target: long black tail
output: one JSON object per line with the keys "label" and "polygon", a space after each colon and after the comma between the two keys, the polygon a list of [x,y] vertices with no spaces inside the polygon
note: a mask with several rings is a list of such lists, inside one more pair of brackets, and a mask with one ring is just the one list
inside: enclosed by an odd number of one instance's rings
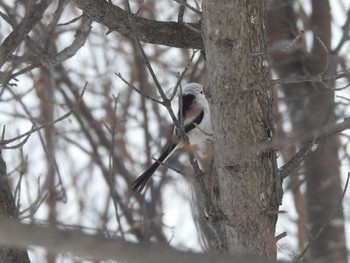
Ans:
{"label": "long black tail", "polygon": [[167,148],[162,154],[157,161],[154,162],[151,167],[150,167],[142,174],[132,183],[132,187],[133,191],[137,191],[137,192],[141,193],[144,188],[154,173],[163,161],[166,160],[166,159],[176,146],[178,144],[174,143],[168,147]]}

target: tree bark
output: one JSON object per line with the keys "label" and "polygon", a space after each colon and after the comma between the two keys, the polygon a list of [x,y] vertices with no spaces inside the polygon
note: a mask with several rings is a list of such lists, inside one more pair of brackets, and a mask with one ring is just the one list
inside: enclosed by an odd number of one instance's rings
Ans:
{"label": "tree bark", "polygon": [[221,226],[216,229],[221,237],[221,247],[225,250],[240,255],[257,255],[269,257],[276,257],[275,226],[279,205],[282,197],[281,182],[277,172],[275,151],[266,147],[266,144],[271,143],[274,137],[272,96],[269,87],[263,85],[269,77],[269,70],[265,56],[257,53],[266,52],[265,24],[266,12],[265,1],[241,1],[237,0],[225,1],[221,0],[216,1],[204,0],[203,5],[203,30],[208,72],[208,87],[206,87],[211,106],[214,146],[214,182],[212,186],[212,198],[217,209],[216,213],[208,215]]}
{"label": "tree bark", "polygon": [[[15,201],[11,192],[10,187],[8,183],[6,171],[6,164],[3,159],[1,153],[0,149],[0,218],[2,217],[17,218],[17,209],[15,205]],[[27,252],[25,250],[15,249],[17,248],[0,247],[0,263],[19,263],[17,262],[25,263],[30,262]]]}
{"label": "tree bark", "polygon": [[[202,49],[203,47],[203,43],[200,31],[200,23],[189,23],[167,22],[157,21],[136,16],[134,16],[137,34],[142,42],[170,46],[172,47]],[[85,14],[93,19],[97,22],[102,24],[109,28],[110,31],[116,31],[126,37],[133,39],[133,34],[128,17],[127,12],[107,1],[99,0],[74,0],[74,2]]]}

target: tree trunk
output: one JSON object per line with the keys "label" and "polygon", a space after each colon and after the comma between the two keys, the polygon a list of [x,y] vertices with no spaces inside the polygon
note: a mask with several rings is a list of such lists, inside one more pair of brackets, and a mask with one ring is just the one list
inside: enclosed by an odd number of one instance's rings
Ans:
{"label": "tree trunk", "polygon": [[[339,148],[339,141],[337,137],[332,137],[323,145],[319,145],[316,151],[311,154],[305,161],[303,166],[306,182],[306,208],[307,214],[306,223],[311,234],[315,235],[327,221],[332,211],[336,207],[342,193],[340,175],[340,163],[338,154]],[[330,89],[335,83],[314,83],[306,82],[304,83],[281,85],[286,98],[286,104],[293,128],[293,132],[297,145],[303,146],[316,135],[322,133],[322,127],[334,124],[338,118],[335,113],[334,92]],[[315,36],[319,36],[322,43],[315,37],[310,55],[306,52],[305,45],[301,45],[301,40],[288,51],[272,55],[273,69],[278,75],[280,79],[297,75],[301,76],[309,74],[313,75],[325,73],[334,74],[336,69],[333,58],[329,60],[326,48],[330,51],[331,33],[331,22],[330,7],[328,1],[312,1],[312,13],[310,19],[310,28],[314,30]],[[325,260],[321,262],[347,262],[347,256],[344,227],[344,216],[342,211],[338,211],[335,216],[336,224],[330,224],[319,238],[311,247],[307,257],[316,260]],[[283,4],[276,0],[269,14],[269,37],[272,47],[284,48],[277,43],[290,43],[297,34],[297,17],[291,3]]]}
{"label": "tree trunk", "polygon": [[217,210],[215,214],[208,213],[219,226],[222,248],[236,255],[258,255],[270,257],[276,257],[275,226],[279,206],[282,196],[281,181],[278,177],[275,151],[267,146],[274,139],[273,110],[272,96],[269,88],[264,84],[269,78],[269,71],[265,56],[257,53],[266,52],[265,20],[266,16],[265,1],[242,1],[238,0],[224,1],[220,0],[216,1],[204,0],[203,5],[203,29],[208,72],[208,87],[206,87],[211,106],[214,144],[214,179],[215,183],[211,186],[213,199]]}
{"label": "tree trunk", "polygon": [[[6,164],[2,158],[1,151],[0,149],[0,217],[17,218],[17,209],[15,205],[15,201],[11,192],[10,187],[8,183],[6,171]],[[0,247],[0,263],[19,263],[17,262],[25,263],[30,262],[27,252],[25,250],[15,249],[17,248]]]}

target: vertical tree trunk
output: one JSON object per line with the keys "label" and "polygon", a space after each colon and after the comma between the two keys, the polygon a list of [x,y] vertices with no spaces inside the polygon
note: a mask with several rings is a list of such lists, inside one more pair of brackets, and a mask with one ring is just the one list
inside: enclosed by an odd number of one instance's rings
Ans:
{"label": "vertical tree trunk", "polygon": [[258,53],[266,51],[265,25],[265,1],[244,1],[236,0],[226,1],[220,0],[216,1],[204,0],[203,5],[203,22],[204,40],[208,71],[208,85],[206,89],[211,105],[215,159],[214,163],[216,184],[212,186],[212,197],[216,202],[217,212],[213,220],[219,223],[222,238],[221,242],[224,249],[235,254],[258,255],[276,257],[275,226],[281,195],[281,182],[277,173],[275,151],[265,146],[273,141],[274,131],[272,114],[273,108],[272,98],[269,87],[263,84],[269,79],[269,75],[266,58]]}
{"label": "vertical tree trunk", "polygon": [[[306,182],[306,194],[307,225],[311,234],[315,235],[325,223],[340,199],[342,191],[340,178],[339,143],[339,139],[335,137],[330,139],[307,158],[304,163],[304,171]],[[282,85],[283,91],[287,99],[286,103],[295,136],[298,140],[296,144],[303,145],[316,135],[322,132],[322,127],[334,124],[337,119],[335,112],[334,93],[330,88],[334,86],[334,83],[306,83]],[[273,55],[273,69],[280,78],[309,74],[313,75],[325,73],[331,74],[335,72],[336,65],[332,64],[336,60],[329,59],[325,46],[330,52],[331,34],[331,19],[329,1],[312,1],[312,14],[310,20],[310,27],[314,32],[315,36],[319,36],[323,44],[315,37],[310,55],[305,50],[301,40],[287,52]],[[336,224],[330,224],[319,238],[311,247],[307,257],[316,260],[325,260],[321,262],[347,262],[347,255],[344,228],[344,216],[341,210],[335,216]],[[282,48],[278,43],[290,43],[297,33],[297,17],[291,3],[284,4],[276,0],[269,14],[269,36],[272,46]]]}
{"label": "vertical tree trunk", "polygon": [[[0,217],[17,218],[17,209],[15,205],[15,201],[11,192],[10,187],[8,183],[6,171],[6,164],[2,158],[1,151],[0,149]],[[30,262],[28,255],[26,251],[14,248],[0,247],[0,263],[19,263],[17,262],[26,263]]]}
{"label": "vertical tree trunk", "polygon": [[[307,187],[306,196],[308,216],[307,221],[311,234],[315,235],[327,221],[330,214],[335,208],[340,200],[342,191],[340,173],[340,162],[338,153],[340,144],[338,137],[334,137],[325,144],[318,148],[315,153],[305,160],[306,183]],[[336,65],[334,60],[328,61],[330,59],[324,48],[323,44],[330,52],[331,46],[331,21],[330,6],[328,1],[317,1],[313,0],[312,5],[313,11],[311,17],[311,24],[315,34],[314,43],[308,63],[308,69],[311,75],[322,74],[322,72],[334,74],[336,69]],[[343,211],[339,210],[336,214],[334,220],[310,249],[309,258],[319,260],[323,262],[347,262],[347,251],[345,238],[344,219]],[[328,89],[334,87],[334,80],[327,83],[311,83],[318,94],[309,99],[308,110],[305,115],[305,125],[310,125],[311,130],[317,133],[322,132],[322,126],[336,124],[337,118],[335,111],[334,92]],[[323,45],[316,39],[317,35],[321,39]]]}

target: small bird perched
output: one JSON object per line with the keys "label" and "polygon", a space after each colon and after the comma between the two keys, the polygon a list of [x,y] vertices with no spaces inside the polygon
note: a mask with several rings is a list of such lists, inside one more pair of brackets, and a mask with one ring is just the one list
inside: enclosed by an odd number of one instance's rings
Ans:
{"label": "small bird perched", "polygon": [[[182,105],[182,110],[179,109],[178,116],[180,122],[180,114],[182,114],[183,127],[185,132],[188,137],[190,145],[194,145],[204,141],[209,138],[212,131],[210,117],[209,105],[204,93],[203,86],[197,83],[189,83],[183,87],[182,96],[182,101],[179,96],[179,105]],[[160,165],[162,163],[174,152],[179,148],[184,146],[184,141],[182,140],[177,128],[174,126],[172,137],[165,150],[161,155],[158,160],[154,162],[150,168],[149,168],[132,183],[132,189],[140,193],[144,188],[151,177]]]}

